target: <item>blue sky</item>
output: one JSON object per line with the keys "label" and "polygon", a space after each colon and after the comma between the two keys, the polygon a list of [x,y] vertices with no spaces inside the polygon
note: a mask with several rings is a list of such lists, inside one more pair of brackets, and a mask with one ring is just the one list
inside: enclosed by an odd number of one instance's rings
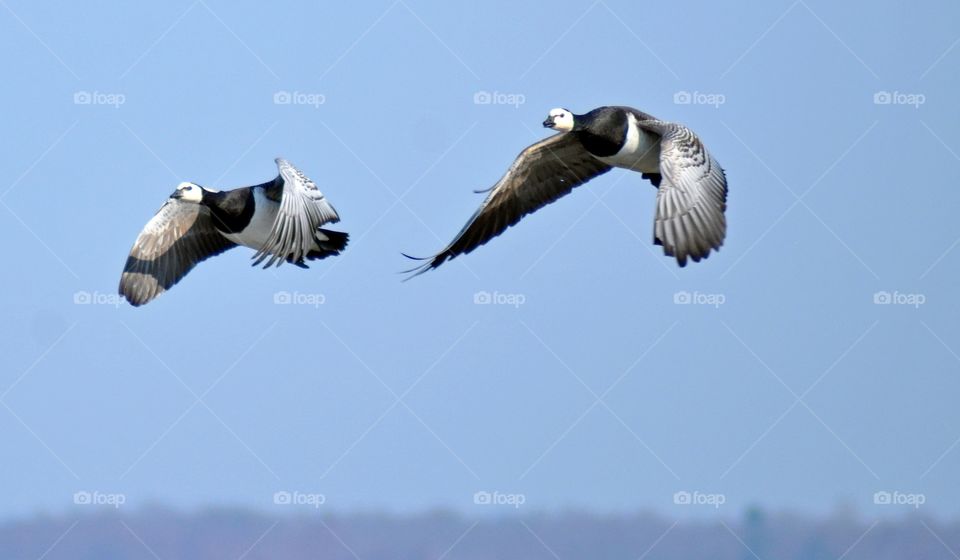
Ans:
{"label": "blue sky", "polygon": [[[672,516],[735,515],[747,505],[820,513],[842,506],[876,516],[910,513],[912,506],[874,504],[877,491],[941,516],[960,514],[960,408],[960,335],[958,315],[960,122],[957,106],[958,4],[875,2],[870,9],[815,0],[722,4],[615,1],[440,3],[406,0],[346,3],[242,3],[190,0],[150,5],[108,2],[73,4],[3,0],[0,12],[0,50],[5,70],[0,232],[7,241],[0,332],[0,445],[5,451],[3,516],[76,510],[75,492],[124,496],[124,508],[160,503],[184,509],[223,504],[277,510],[276,491],[323,496],[325,509],[415,511],[439,507],[475,514],[513,509],[474,503],[477,491],[522,497],[526,509],[656,510]],[[638,176],[615,170],[527,219],[478,251],[404,284],[397,272],[410,265],[399,252],[427,255],[447,243],[482,199],[471,191],[493,185],[521,149],[546,135],[539,122],[556,105],[580,111],[622,103],[696,129],[729,178],[728,238],[721,252],[681,270],[651,245],[654,190]],[[180,180],[226,189],[272,179],[277,155],[291,160],[322,186],[352,237],[347,253],[309,269],[252,270],[246,248],[203,263],[166,295],[138,310],[112,299],[126,255],[139,231]],[[721,507],[676,504],[677,491],[723,498]]]}

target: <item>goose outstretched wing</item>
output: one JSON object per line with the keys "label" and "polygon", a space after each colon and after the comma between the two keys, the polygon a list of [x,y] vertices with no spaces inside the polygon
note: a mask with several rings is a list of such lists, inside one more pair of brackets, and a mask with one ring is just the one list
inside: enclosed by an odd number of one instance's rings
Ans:
{"label": "goose outstretched wing", "polygon": [[119,292],[131,305],[140,306],[150,301],[174,285],[198,263],[212,256],[221,253],[237,245],[221,235],[213,225],[210,212],[205,206],[170,198],[147,224],[139,235],[130,252],[121,277]]}
{"label": "goose outstretched wing", "polygon": [[274,263],[278,266],[287,260],[296,263],[302,261],[313,248],[317,231],[323,224],[339,222],[339,217],[335,209],[326,199],[315,183],[298,169],[284,159],[276,158],[279,171],[279,179],[282,183],[282,193],[276,217],[268,238],[263,247],[253,256],[255,266],[266,259],[265,269]]}
{"label": "goose outstretched wing", "polygon": [[[724,171],[703,145],[700,139],[692,131],[680,124],[654,120],[638,121],[639,126],[661,136],[660,172],[654,230],[654,243],[663,246],[666,255],[675,257],[681,267],[685,266],[688,258],[696,262],[708,256],[711,250],[718,250],[723,243],[726,231],[725,215],[727,192],[727,184]],[[651,177],[656,186],[657,178]]]}
{"label": "goose outstretched wing", "polygon": [[426,263],[409,271],[418,275],[459,255],[469,253],[518,222],[523,217],[571,192],[576,187],[610,170],[611,166],[599,160],[588,152],[577,137],[569,133],[558,133],[528,147],[520,153],[504,176],[489,190],[489,194],[478,209],[448,246],[432,257],[425,258]]}

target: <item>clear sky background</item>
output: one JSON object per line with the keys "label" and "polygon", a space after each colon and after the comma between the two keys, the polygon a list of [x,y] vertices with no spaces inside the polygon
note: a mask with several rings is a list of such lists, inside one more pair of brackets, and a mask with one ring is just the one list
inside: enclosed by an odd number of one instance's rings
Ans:
{"label": "clear sky background", "polygon": [[[474,504],[476,491],[523,494],[525,510],[659,511],[672,516],[735,515],[749,505],[822,514],[840,506],[873,515],[900,515],[912,507],[874,504],[875,491],[923,496],[922,512],[953,517],[960,513],[960,337],[956,280],[960,271],[960,114],[957,110],[960,8],[956,2],[846,4],[811,0],[739,3],[422,1],[243,3],[209,0],[143,3],[0,1],[0,55],[3,61],[0,226],[6,262],[0,301],[0,473],[3,517],[74,510],[73,493],[123,494],[126,508],[158,503],[180,508],[232,505],[271,510],[275,491],[323,494],[327,510],[419,511],[440,507],[475,514],[512,509]],[[411,265],[399,252],[429,255],[451,239],[483,198],[471,192],[494,184],[521,149],[548,134],[539,124],[553,106],[581,111],[621,103],[694,128],[728,172],[728,235],[722,251],[682,270],[651,244],[655,191],[637,175],[615,170],[537,213],[484,247],[405,284],[397,272]],[[314,179],[338,209],[352,241],[345,254],[302,270],[286,266],[271,272],[250,268],[248,249],[237,249],[200,265],[175,288],[141,309],[113,298],[125,258],[137,234],[181,180],[224,189],[274,178],[276,156],[288,158]],[[681,491],[723,495],[721,509],[674,504]],[[482,291],[521,305],[474,303]],[[283,296],[320,305],[274,303]]]}

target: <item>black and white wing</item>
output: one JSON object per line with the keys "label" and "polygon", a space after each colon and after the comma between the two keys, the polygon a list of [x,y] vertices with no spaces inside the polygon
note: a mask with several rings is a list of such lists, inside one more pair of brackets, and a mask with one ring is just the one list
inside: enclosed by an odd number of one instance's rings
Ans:
{"label": "black and white wing", "polygon": [[267,259],[264,269],[276,263],[278,266],[287,260],[296,263],[302,261],[313,248],[317,231],[323,224],[339,222],[339,217],[335,209],[329,203],[313,181],[307,177],[298,169],[282,158],[277,158],[276,162],[278,166],[282,183],[282,194],[278,211],[269,236],[263,247],[253,256],[255,265]]}
{"label": "black and white wing", "polygon": [[523,217],[571,192],[574,188],[610,170],[611,166],[600,161],[588,152],[577,137],[569,133],[559,133],[534,144],[523,150],[506,173],[489,191],[489,195],[451,243],[444,249],[432,257],[420,260],[430,261],[408,272],[422,273],[458,255],[469,253],[518,222]]}
{"label": "black and white wing", "polygon": [[663,246],[666,255],[675,257],[680,267],[686,266],[688,257],[696,262],[708,256],[711,250],[718,250],[723,243],[726,231],[725,215],[727,192],[727,184],[724,171],[703,145],[700,139],[689,129],[679,124],[653,120],[639,121],[638,126],[661,135],[660,177],[649,177],[658,188],[657,205],[654,229],[654,243]]}
{"label": "black and white wing", "polygon": [[124,267],[118,291],[131,305],[140,306],[150,301],[175,284],[199,262],[232,248],[235,244],[221,235],[214,227],[210,212],[205,206],[170,198],[146,225],[135,242]]}

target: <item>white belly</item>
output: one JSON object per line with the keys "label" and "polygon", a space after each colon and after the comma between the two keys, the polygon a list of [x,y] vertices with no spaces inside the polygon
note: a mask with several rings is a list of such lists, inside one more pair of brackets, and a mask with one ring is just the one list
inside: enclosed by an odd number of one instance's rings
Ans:
{"label": "white belly", "polygon": [[266,198],[260,189],[254,189],[255,212],[251,220],[244,230],[238,233],[222,234],[228,239],[238,244],[258,250],[262,248],[269,236],[280,204]]}
{"label": "white belly", "polygon": [[597,158],[612,166],[630,169],[636,171],[658,173],[660,166],[660,136],[639,128],[634,114],[629,114],[626,139],[620,150],[612,156]]}

